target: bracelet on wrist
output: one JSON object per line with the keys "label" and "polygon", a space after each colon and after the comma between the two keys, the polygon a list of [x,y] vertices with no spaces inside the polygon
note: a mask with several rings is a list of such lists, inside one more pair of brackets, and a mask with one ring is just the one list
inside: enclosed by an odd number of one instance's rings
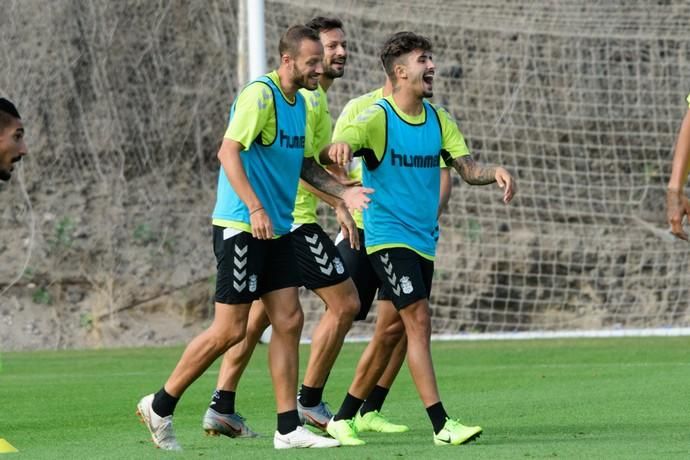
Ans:
{"label": "bracelet on wrist", "polygon": [[261,206],[260,206],[249,213],[250,216],[259,211],[265,209]]}

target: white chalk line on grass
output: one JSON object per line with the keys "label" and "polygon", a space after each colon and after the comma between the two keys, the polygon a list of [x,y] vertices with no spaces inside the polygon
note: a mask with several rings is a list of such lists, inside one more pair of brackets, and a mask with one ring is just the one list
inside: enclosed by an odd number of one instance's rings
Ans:
{"label": "white chalk line on grass", "polygon": [[[585,330],[543,331],[468,333],[446,334],[432,334],[431,341],[461,341],[510,340],[561,339],[606,338],[651,337],[683,337],[690,336],[690,327],[664,327],[658,328],[615,329]],[[363,336],[346,338],[346,342],[356,343],[369,341],[371,337]],[[304,340],[300,343],[309,343],[309,340]]]}

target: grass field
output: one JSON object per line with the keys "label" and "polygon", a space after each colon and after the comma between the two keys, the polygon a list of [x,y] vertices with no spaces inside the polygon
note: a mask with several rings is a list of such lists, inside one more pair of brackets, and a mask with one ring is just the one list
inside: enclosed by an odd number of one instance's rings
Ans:
{"label": "grass field", "polygon": [[[618,458],[690,458],[690,394],[690,338],[633,338],[621,339],[472,342],[437,342],[433,347],[442,398],[450,413],[466,423],[483,425],[485,432],[476,443],[458,447],[434,447],[429,422],[412,384],[408,370],[404,368],[383,409],[391,420],[409,424],[412,432],[400,435],[361,434],[368,444],[362,447],[315,450],[273,451],[272,436],[275,426],[274,402],[267,370],[266,346],[258,348],[239,388],[237,408],[263,437],[250,440],[204,437],[199,422],[208,402],[217,376],[217,365],[191,387],[178,406],[175,418],[176,432],[185,452],[169,453],[154,449],[147,432],[134,415],[136,402],[142,395],[159,389],[181,353],[181,348],[163,348],[46,352],[4,353],[0,381],[0,435],[21,451],[6,458],[251,458],[348,458],[369,459],[392,458],[473,458],[482,459],[573,458],[603,459]],[[342,400],[363,344],[347,344],[330,378],[325,397],[335,409]],[[302,347],[302,366],[309,348]]]}

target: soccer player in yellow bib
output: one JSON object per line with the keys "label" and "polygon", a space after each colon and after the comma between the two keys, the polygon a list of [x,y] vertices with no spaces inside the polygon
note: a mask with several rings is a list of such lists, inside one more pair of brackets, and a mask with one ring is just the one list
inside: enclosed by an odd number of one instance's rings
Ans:
{"label": "soccer player in yellow bib", "polygon": [[[316,211],[318,200],[314,193],[334,206],[339,222],[347,222],[344,232],[352,238],[347,238],[348,244],[357,245],[358,234],[356,226],[342,200],[322,194],[302,180],[298,189],[293,212],[294,221],[290,232],[301,276],[301,284],[321,297],[327,307],[312,335],[311,351],[302,386],[299,392],[297,407],[302,421],[323,430],[333,415],[321,399],[327,377],[342,346],[344,338],[359,308],[357,291],[334,244],[317,223]],[[235,397],[240,378],[262,333],[270,323],[263,304],[258,300],[252,306],[245,340],[230,349],[225,354],[212,400],[202,420],[202,427],[209,435],[221,434],[231,437],[253,437],[255,434],[235,411]],[[343,75],[347,58],[347,45],[342,22],[336,18],[316,17],[305,25],[318,33],[324,48],[323,69],[316,91],[299,90],[305,97],[308,112],[314,121],[314,143],[316,152],[330,142],[332,126],[326,93],[336,79]]]}
{"label": "soccer player in yellow bib", "polygon": [[[379,308],[394,308],[403,324],[408,343],[407,348],[408,366],[433,428],[433,442],[437,445],[460,445],[477,438],[483,430],[478,426],[466,426],[449,417],[441,401],[434,372],[430,347],[431,323],[428,299],[430,294],[436,246],[435,229],[437,222],[440,180],[440,156],[460,174],[464,181],[472,185],[498,184],[503,190],[503,201],[508,204],[515,191],[514,180],[508,171],[499,166],[478,164],[471,157],[459,129],[447,112],[428,102],[426,98],[432,97],[435,71],[429,39],[410,32],[400,32],[390,37],[383,46],[381,56],[383,66],[394,87],[392,95],[382,98],[363,112],[338,135],[322,162],[333,162],[345,166],[352,158],[352,151],[363,157],[362,182],[365,186],[376,184],[376,194],[363,214],[366,251],[375,273],[382,282]],[[336,415],[327,427],[327,432],[344,445],[360,445],[365,443],[357,435],[353,420],[366,397],[370,394],[375,382],[370,381],[363,385],[352,384]]]}
{"label": "soccer player in yellow bib", "polygon": [[690,167],[690,95],[688,95],[687,102],[689,107],[683,119],[676,141],[672,166],[672,171],[667,190],[667,218],[668,222],[671,227],[671,232],[674,236],[687,241],[689,237],[682,227],[684,217],[690,216],[690,203],[684,189]]}
{"label": "soccer player in yellow bib", "polygon": [[15,163],[21,160],[27,153],[27,148],[24,139],[24,127],[20,116],[14,104],[10,101],[4,98],[0,98],[0,180],[7,181],[11,178]]}
{"label": "soccer player in yellow bib", "polygon": [[336,447],[338,442],[312,433],[301,425],[296,405],[298,362],[298,348],[303,319],[297,288],[300,282],[292,241],[289,235],[297,186],[300,177],[325,193],[342,199],[349,208],[361,208],[370,200],[365,196],[372,191],[358,187],[346,187],[336,181],[313,160],[313,137],[306,127],[310,124],[304,96],[297,91],[301,88],[316,89],[322,72],[323,46],[317,33],[305,26],[292,26],[282,36],[279,44],[280,64],[277,70],[256,79],[241,91],[232,106],[229,125],[218,153],[220,164],[216,204],[213,213],[213,246],[217,261],[217,271],[214,320],[211,326],[191,341],[163,387],[157,393],[144,396],[137,405],[137,412],[147,427],[156,446],[168,450],[180,450],[173,428],[173,413],[182,393],[226,350],[244,339],[251,303],[261,298],[274,328],[270,349],[269,363],[276,402],[277,426],[273,439],[275,449]]}
{"label": "soccer player in yellow bib", "polygon": [[[357,366],[353,386],[360,386],[373,380],[376,384],[355,417],[354,426],[357,432],[371,431],[389,433],[399,433],[409,431],[409,426],[390,422],[381,412],[384,402],[405,358],[407,344],[403,325],[394,309],[381,308],[377,317],[376,330],[363,353]],[[357,224],[359,235],[360,249],[352,248],[342,232],[336,239],[336,244],[357,288],[361,307],[355,321],[365,321],[381,282],[375,274],[367,255],[364,245],[364,235],[362,213],[354,210],[353,217]],[[351,123],[363,111],[380,99],[391,94],[393,89],[390,79],[386,78],[384,86],[349,101],[339,116],[334,129],[333,138],[338,138],[344,127]],[[452,187],[449,168],[441,161],[443,166],[441,170],[438,217],[448,205]],[[362,162],[360,158],[355,158],[348,166],[347,173],[350,180],[362,181]],[[393,348],[393,352],[388,359],[386,349]]]}

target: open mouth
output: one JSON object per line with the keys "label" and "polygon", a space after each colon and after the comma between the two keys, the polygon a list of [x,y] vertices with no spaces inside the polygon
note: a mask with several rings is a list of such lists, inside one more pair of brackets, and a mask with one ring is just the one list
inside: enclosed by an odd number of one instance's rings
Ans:
{"label": "open mouth", "polygon": [[21,160],[22,157],[21,156],[17,156],[17,157],[12,158],[11,162],[14,163],[15,163]]}
{"label": "open mouth", "polygon": [[431,85],[433,84],[434,76],[433,72],[428,74],[425,74],[423,77],[423,81],[428,84]]}

